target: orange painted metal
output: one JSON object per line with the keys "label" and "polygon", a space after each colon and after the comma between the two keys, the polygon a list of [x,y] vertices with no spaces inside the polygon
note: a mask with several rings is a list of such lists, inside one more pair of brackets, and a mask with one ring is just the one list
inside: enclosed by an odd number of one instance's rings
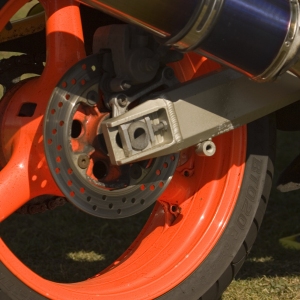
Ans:
{"label": "orange painted metal", "polygon": [[[243,176],[246,153],[246,128],[243,127],[217,137],[214,141],[218,150],[213,158],[195,156],[193,149],[181,152],[179,166],[170,185],[157,203],[146,225],[137,238],[124,254],[110,266],[90,280],[74,284],[59,284],[44,279],[22,264],[0,239],[0,259],[12,273],[31,288],[49,299],[69,300],[78,299],[84,300],[99,299],[153,299],[173,288],[194,271],[197,266],[203,261],[219,239],[230,218],[236,202]],[[10,95],[1,123],[1,130],[4,134],[3,156],[8,162],[0,174],[0,219],[2,220],[35,195],[47,193],[60,193],[51,177],[45,161],[42,136],[43,116],[49,98],[57,82],[65,71],[85,55],[78,8],[71,0],[42,0],[47,16],[47,61],[45,70],[40,78],[30,80]],[[186,55],[184,60],[173,66],[181,81],[185,81],[201,74],[219,68],[198,55]],[[16,118],[21,105],[30,102],[37,104],[33,117]],[[25,1],[9,0],[6,10],[16,7]],[[1,22],[3,15],[1,10],[0,15]]]}
{"label": "orange painted metal", "polygon": [[[5,196],[0,197],[0,220],[2,221],[21,206],[31,199],[39,195],[48,194],[61,195],[60,191],[55,184],[46,164],[43,145],[43,117],[52,91],[63,74],[75,63],[85,57],[84,44],[78,5],[72,0],[45,1],[41,1],[45,9],[47,19],[46,23],[47,43],[47,56],[45,69],[41,76],[28,81],[21,86],[13,93],[7,95],[1,106],[1,139],[3,154],[7,161],[1,163],[4,167],[0,173],[0,194]],[[35,103],[36,107],[32,117],[18,116],[22,105],[28,103]],[[18,9],[22,1],[9,1],[1,13],[8,11],[12,13],[13,8]]]}

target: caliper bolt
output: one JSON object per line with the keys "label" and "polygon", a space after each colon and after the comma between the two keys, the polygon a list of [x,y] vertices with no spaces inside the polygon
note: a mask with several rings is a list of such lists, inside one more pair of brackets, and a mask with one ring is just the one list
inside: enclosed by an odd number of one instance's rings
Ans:
{"label": "caliper bolt", "polygon": [[131,84],[127,81],[123,79],[115,78],[110,81],[109,85],[112,92],[120,92],[125,91],[131,88]]}
{"label": "caliper bolt", "polygon": [[213,141],[208,140],[200,143],[196,145],[196,147],[195,151],[198,156],[213,156],[215,154],[216,150],[216,146]]}
{"label": "caliper bolt", "polygon": [[166,131],[168,129],[168,125],[166,121],[165,120],[161,120],[159,124],[155,125],[152,125],[152,126],[154,132],[158,132],[160,130]]}
{"label": "caliper bolt", "polygon": [[121,86],[123,90],[127,90],[131,88],[131,84],[128,82],[125,81],[121,83]]}
{"label": "caliper bolt", "polygon": [[78,165],[81,169],[85,169],[89,166],[90,160],[89,156],[84,154],[83,154],[79,156],[78,159]]}
{"label": "caliper bolt", "polygon": [[99,99],[99,96],[97,92],[95,91],[89,91],[87,94],[87,103],[92,106],[96,105]]}
{"label": "caliper bolt", "polygon": [[118,103],[121,107],[125,107],[128,103],[128,100],[126,95],[125,94],[122,94],[118,95],[117,99]]}

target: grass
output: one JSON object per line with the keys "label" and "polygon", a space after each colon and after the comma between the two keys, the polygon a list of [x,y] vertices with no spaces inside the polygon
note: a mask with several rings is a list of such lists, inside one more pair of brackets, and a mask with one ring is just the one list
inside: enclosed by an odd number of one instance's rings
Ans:
{"label": "grass", "polygon": [[32,215],[13,215],[1,225],[0,234],[15,254],[28,266],[43,277],[59,282],[72,282],[81,281],[93,276],[117,259],[128,247],[141,229],[150,211],[149,209],[142,213],[136,216],[119,220],[106,220],[90,216],[80,211],[70,204],[67,204],[62,207],[60,207],[42,214]]}

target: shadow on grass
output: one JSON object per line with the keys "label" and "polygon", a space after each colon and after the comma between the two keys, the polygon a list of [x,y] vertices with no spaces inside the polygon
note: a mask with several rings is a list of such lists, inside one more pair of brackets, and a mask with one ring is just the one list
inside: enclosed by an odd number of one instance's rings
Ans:
{"label": "shadow on grass", "polygon": [[58,282],[76,282],[84,280],[95,275],[116,260],[128,247],[137,236],[151,212],[152,208],[149,208],[142,213],[132,217],[116,220],[109,220],[97,218],[80,211],[67,202],[63,207],[59,207],[54,210],[35,215],[13,215],[1,224],[0,234],[6,243],[19,259],[34,271],[44,278]]}

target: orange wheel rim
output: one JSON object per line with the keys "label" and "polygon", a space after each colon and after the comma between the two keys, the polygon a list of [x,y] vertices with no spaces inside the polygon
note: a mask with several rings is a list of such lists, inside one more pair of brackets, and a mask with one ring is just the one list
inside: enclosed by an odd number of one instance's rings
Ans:
{"label": "orange wheel rim", "polygon": [[[237,200],[243,177],[246,152],[246,127],[242,127],[213,139],[218,149],[214,157],[206,158],[196,156],[193,149],[182,151],[180,155],[179,165],[169,186],[158,200],[152,213],[142,231],[126,252],[110,266],[89,280],[73,284],[60,284],[43,279],[29,269],[15,257],[2,240],[0,240],[0,260],[10,271],[31,288],[47,298],[64,300],[71,299],[120,299],[153,299],[165,293],[180,283],[196,269],[204,260],[216,244],[229,221]],[[180,80],[184,81],[219,68],[219,66],[195,54],[185,55],[185,59],[173,66]],[[72,13],[75,6],[72,1],[66,1],[64,9],[68,14]],[[8,208],[3,218],[13,212],[21,204],[21,200],[10,209]],[[40,80],[41,84],[52,86],[46,83],[50,72],[46,71]],[[30,195],[30,187],[26,178],[22,182],[25,191]],[[20,158],[22,154],[13,152],[7,166],[12,168],[11,160],[15,157]],[[9,186],[0,188],[0,193],[5,193]],[[48,31],[48,36],[56,33],[52,29]],[[7,5],[11,9],[13,1],[9,1]],[[32,147],[32,141],[28,141],[27,147]],[[66,46],[65,51],[72,51],[70,47]],[[85,55],[78,55],[78,60]],[[25,85],[23,90],[28,91]]]}

